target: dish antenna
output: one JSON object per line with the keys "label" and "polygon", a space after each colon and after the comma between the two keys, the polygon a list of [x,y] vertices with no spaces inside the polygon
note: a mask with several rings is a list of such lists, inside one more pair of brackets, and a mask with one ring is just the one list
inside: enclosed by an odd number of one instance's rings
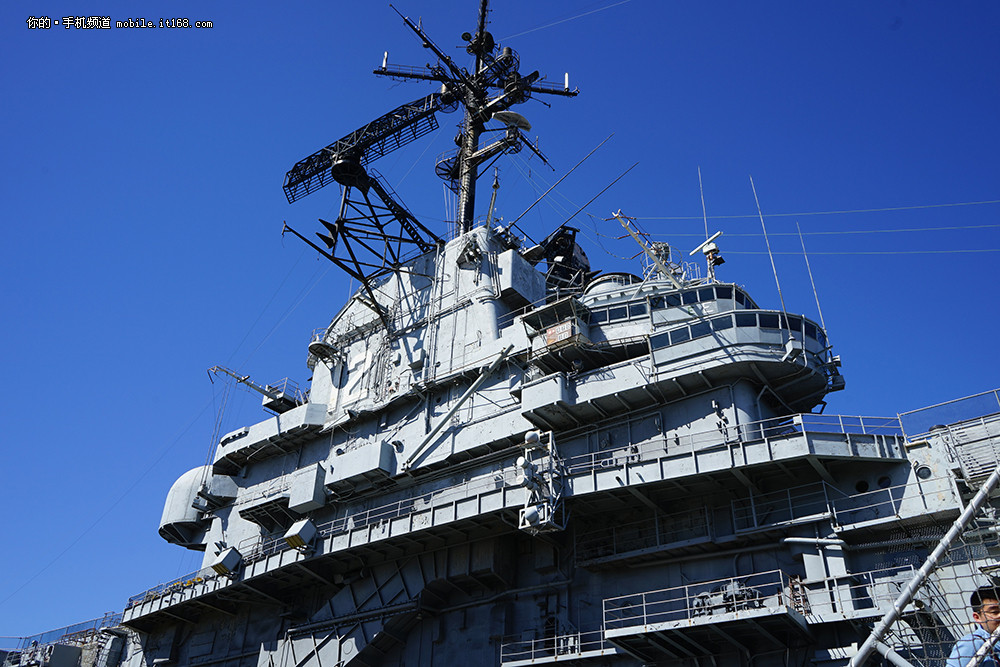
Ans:
{"label": "dish antenna", "polygon": [[531,124],[524,116],[514,111],[505,110],[496,112],[492,114],[492,119],[496,120],[509,127],[515,127],[521,130],[527,131],[531,131]]}

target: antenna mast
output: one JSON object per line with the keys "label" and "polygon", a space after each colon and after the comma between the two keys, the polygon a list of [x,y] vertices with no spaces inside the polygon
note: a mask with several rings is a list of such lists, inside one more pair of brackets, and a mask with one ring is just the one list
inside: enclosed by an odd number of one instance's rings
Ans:
{"label": "antenna mast", "polygon": [[[440,81],[446,94],[464,107],[464,116],[457,141],[458,149],[438,162],[436,172],[458,196],[457,223],[463,233],[472,229],[475,217],[476,184],[480,165],[501,154],[518,152],[525,146],[545,159],[521,134],[522,129],[530,129],[530,125],[521,115],[504,111],[512,106],[527,101],[533,93],[575,96],[579,91],[569,89],[568,84],[561,86],[542,82],[538,70],[522,77],[519,71],[519,56],[509,47],[499,48],[490,32],[486,31],[488,20],[488,0],[480,0],[476,34],[462,33],[467,53],[476,57],[473,72],[461,68],[432,41],[420,26],[400,14],[406,24],[438,58],[438,63],[428,67],[394,66],[384,60],[381,68],[374,70],[375,74],[402,80],[414,79]],[[480,148],[480,136],[489,129],[484,125],[493,118],[506,124],[506,135],[492,143]]]}

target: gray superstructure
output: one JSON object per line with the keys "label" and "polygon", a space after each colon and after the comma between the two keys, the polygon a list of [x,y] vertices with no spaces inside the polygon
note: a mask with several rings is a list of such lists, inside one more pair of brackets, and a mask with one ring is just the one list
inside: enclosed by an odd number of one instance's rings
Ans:
{"label": "gray superstructure", "polygon": [[[120,617],[89,627],[76,652],[61,638],[10,654],[4,664],[199,665],[279,667],[478,664],[511,667],[536,664],[845,665],[997,462],[998,403],[945,425],[877,418],[823,414],[824,396],[846,386],[823,326],[800,314],[759,307],[742,285],[715,278],[718,248],[702,243],[710,269],[703,278],[665,243],[643,245],[651,260],[635,274],[593,271],[571,228],[563,225],[534,245],[512,229],[473,221],[475,171],[482,161],[522,147],[521,118],[506,109],[531,93],[560,93],[518,73],[516,53],[496,49],[486,30],[484,1],[478,32],[466,39],[477,63],[472,75],[453,66],[380,72],[443,81],[442,92],[404,106],[295,165],[285,184],[290,202],[336,180],[344,190],[340,214],[317,249],[360,281],[358,291],[307,346],[312,386],[254,385],[273,416],[222,436],[212,462],[181,475],[167,495],[158,531],[165,541],[205,553],[200,570],[132,597]],[[460,196],[456,230],[447,240],[420,224],[368,166],[370,160],[423,133],[435,114],[451,105],[466,109],[466,142],[437,168]],[[964,581],[988,582],[998,550],[988,539],[976,550],[943,565],[955,574],[908,608],[911,653],[901,661],[940,666],[951,642],[964,632]],[[479,147],[479,131],[491,119],[507,129],[498,146]]]}

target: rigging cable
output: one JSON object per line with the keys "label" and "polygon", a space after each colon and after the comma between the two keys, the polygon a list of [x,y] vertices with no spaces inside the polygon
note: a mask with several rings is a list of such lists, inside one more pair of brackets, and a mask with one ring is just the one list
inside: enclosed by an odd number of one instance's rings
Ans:
{"label": "rigging cable", "polygon": [[551,186],[522,213],[510,224],[512,227],[540,201],[551,191],[556,187],[595,152],[615,135],[612,133],[586,155],[575,165],[561,177]]}
{"label": "rigging cable", "polygon": [[[769,213],[769,217],[795,217],[821,215],[850,214],[861,213],[886,212],[969,206],[981,205],[1000,204],[1000,199],[996,200],[989,200],[921,205],[861,209],[790,213]],[[658,216],[646,217],[638,216],[637,220],[699,220],[699,216]],[[750,214],[741,214],[739,215],[732,215],[712,216],[712,219],[751,219],[757,216]]]}
{"label": "rigging cable", "polygon": [[[949,254],[978,253],[991,253],[1000,252],[1000,248],[978,248],[976,249],[932,250],[907,250],[885,251],[828,251],[812,252],[813,255],[836,256],[867,255],[878,255],[882,256],[893,255]],[[728,255],[757,255],[768,254],[762,251],[737,251],[727,250]],[[799,251],[775,251],[773,255],[800,255]]]}
{"label": "rigging cable", "polygon": [[609,9],[625,4],[632,0],[619,0],[621,1],[596,9],[587,11],[568,18],[558,20],[554,22],[505,37],[497,41],[504,41],[512,39],[558,25]]}
{"label": "rigging cable", "polygon": [[249,328],[228,358],[225,365],[230,365],[231,361],[238,351],[246,341],[252,331],[267,310],[302,259],[306,255],[307,248],[303,248],[295,262],[275,290]]}
{"label": "rigging cable", "polygon": [[152,471],[158,466],[160,462],[199,420],[214,402],[209,399],[195,417],[185,426],[175,439],[162,449],[157,456],[132,482],[106,510],[100,514],[75,538],[62,550],[36,572],[22,581],[18,587],[0,601],[0,607],[5,604],[63,557],[74,547],[92,530],[106,518],[145,478]]}
{"label": "rigging cable", "polygon": [[819,300],[815,282],[811,270],[804,242],[798,222],[796,222],[796,226],[799,233],[800,242],[802,246],[802,250],[813,291],[819,316],[821,321],[820,323],[824,331],[826,331],[826,326]]}
{"label": "rigging cable", "polygon": [[240,367],[245,366],[250,359],[263,345],[278,328],[298,307],[318,284],[329,271],[333,264],[328,264],[324,267],[320,267],[313,275],[312,283],[301,291],[297,299],[285,312],[271,328],[258,344],[246,357]]}
{"label": "rigging cable", "polygon": [[750,175],[750,181],[758,211],[764,235],[765,242],[772,267],[772,271],[775,278],[777,288],[782,307],[782,311],[787,319],[787,312],[783,298],[782,292],[775,265],[762,213],[752,177]]}

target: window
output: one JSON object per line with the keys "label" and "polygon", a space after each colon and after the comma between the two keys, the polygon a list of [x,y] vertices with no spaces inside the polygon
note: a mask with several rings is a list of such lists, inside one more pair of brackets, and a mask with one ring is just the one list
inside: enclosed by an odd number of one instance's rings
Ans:
{"label": "window", "polygon": [[683,301],[684,305],[696,303],[698,300],[698,295],[696,291],[691,291],[683,293]]}
{"label": "window", "polygon": [[804,322],[805,331],[805,335],[814,339],[817,337],[816,326],[808,321]]}
{"label": "window", "polygon": [[606,322],[608,319],[608,311],[605,309],[591,311],[591,315],[590,320],[591,324],[600,324]]}
{"label": "window", "polygon": [[609,309],[609,316],[608,318],[610,322],[626,319],[627,315],[627,309],[624,305],[619,307],[613,307]]}
{"label": "window", "polygon": [[732,288],[729,286],[715,286],[716,299],[732,299]]}
{"label": "window", "polygon": [[681,305],[681,299],[679,294],[673,293],[674,294],[669,294],[664,297],[665,302],[667,307],[676,307]]}
{"label": "window", "polygon": [[760,313],[759,316],[760,328],[769,328],[776,329],[780,328],[778,314],[774,313]]}
{"label": "window", "polygon": [[663,333],[650,337],[650,344],[653,349],[657,349],[665,347],[670,345],[669,333]]}
{"label": "window", "polygon": [[629,318],[638,317],[644,315],[647,311],[645,303],[634,303],[628,305],[628,314]]}
{"label": "window", "polygon": [[801,318],[794,316],[789,316],[788,319],[790,331],[795,332],[801,332],[802,328],[802,322]]}
{"label": "window", "polygon": [[736,313],[736,323],[738,327],[757,327],[757,318],[756,313]]}
{"label": "window", "polygon": [[717,318],[711,320],[712,329],[715,331],[718,331],[727,329],[732,328],[733,325],[731,316],[727,315],[726,316]]}
{"label": "window", "polygon": [[701,302],[710,301],[714,300],[714,289],[710,287],[708,288],[703,288],[698,291],[698,297]]}
{"label": "window", "polygon": [[691,338],[697,338],[708,335],[711,331],[711,324],[707,321],[696,323],[691,325]]}
{"label": "window", "polygon": [[652,309],[659,309],[663,308],[665,304],[663,296],[655,296],[651,297],[649,302]]}
{"label": "window", "polygon": [[685,327],[671,332],[670,333],[671,344],[675,344],[689,340],[691,338],[689,330]]}

